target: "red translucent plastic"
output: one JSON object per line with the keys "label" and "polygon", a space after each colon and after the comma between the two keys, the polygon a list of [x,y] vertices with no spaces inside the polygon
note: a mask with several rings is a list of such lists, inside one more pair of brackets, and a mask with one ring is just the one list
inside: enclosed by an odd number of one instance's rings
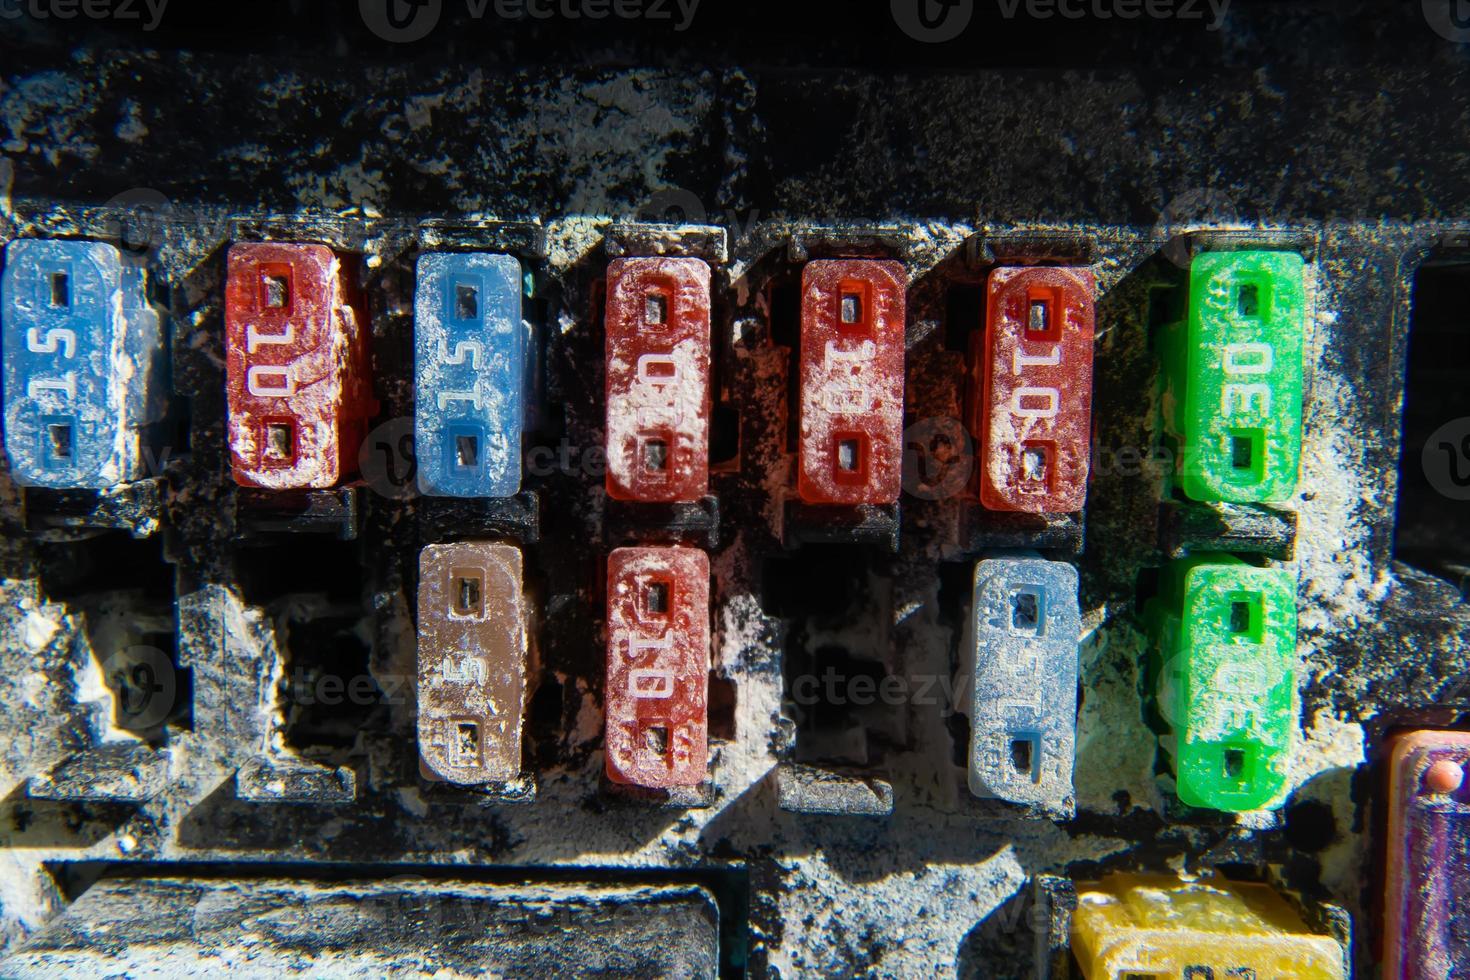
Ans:
{"label": "red translucent plastic", "polygon": [[377,409],[371,394],[367,340],[368,326],[361,300],[341,258],[328,247],[314,244],[240,243],[229,250],[225,299],[225,334],[227,397],[227,436],[234,480],[241,485],[275,489],[328,488],[354,473],[367,422]]}
{"label": "red translucent plastic", "polygon": [[617,499],[646,502],[695,501],[708,490],[710,391],[710,268],[704,261],[693,258],[626,258],[608,264],[606,323],[607,493]]}
{"label": "red translucent plastic", "polygon": [[980,497],[984,506],[993,510],[1067,514],[1081,509],[1085,503],[1090,460],[1095,280],[1091,269],[1083,267],[1002,267],[992,270],[988,283],[985,334],[973,370],[980,383],[974,420],[979,447]]}
{"label": "red translucent plastic", "polygon": [[901,488],[906,303],[906,277],[903,264],[891,260],[813,260],[804,267],[802,282],[800,359],[800,424],[798,494],[807,503],[851,505],[896,502]]}
{"label": "red translucent plastic", "polygon": [[615,782],[655,789],[699,785],[707,776],[707,690],[709,666],[709,561],[704,551],[683,547],[633,547],[614,550],[608,559],[608,653],[605,698],[606,773]]}

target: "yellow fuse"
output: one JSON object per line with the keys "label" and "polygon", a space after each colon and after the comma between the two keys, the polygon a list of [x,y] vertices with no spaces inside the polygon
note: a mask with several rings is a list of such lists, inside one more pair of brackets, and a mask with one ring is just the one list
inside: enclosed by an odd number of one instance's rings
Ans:
{"label": "yellow fuse", "polygon": [[1073,952],[1086,980],[1346,980],[1342,946],[1330,937],[1313,934],[1295,911],[1270,887],[1215,879],[1189,882],[1166,876],[1114,874],[1099,882],[1078,884],[1078,904],[1070,927]]}

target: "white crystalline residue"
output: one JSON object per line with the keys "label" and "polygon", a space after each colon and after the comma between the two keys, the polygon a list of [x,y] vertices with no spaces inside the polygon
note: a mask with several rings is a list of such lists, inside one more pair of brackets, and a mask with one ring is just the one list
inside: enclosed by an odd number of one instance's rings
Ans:
{"label": "white crystalline residue", "polygon": [[26,650],[33,654],[38,653],[49,645],[61,627],[61,623],[37,610],[31,610],[26,613],[20,622],[19,637]]}
{"label": "white crystalline residue", "polygon": [[691,337],[678,342],[666,355],[673,364],[671,383],[638,379],[637,356],[625,347],[617,348],[606,366],[609,378],[626,380],[628,387],[618,398],[618,410],[608,412],[608,471],[624,486],[638,483],[638,469],[643,463],[637,452],[639,435],[667,430],[674,437],[669,449],[669,481],[675,483],[685,480],[698,455],[698,447],[708,443],[708,421],[705,402],[708,390],[708,347]]}

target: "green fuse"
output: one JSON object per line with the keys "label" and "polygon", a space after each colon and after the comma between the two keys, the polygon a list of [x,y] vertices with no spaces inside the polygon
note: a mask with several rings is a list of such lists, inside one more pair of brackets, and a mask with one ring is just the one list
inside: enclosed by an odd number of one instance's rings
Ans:
{"label": "green fuse", "polygon": [[1283,501],[1294,495],[1298,479],[1302,431],[1305,300],[1303,259],[1296,253],[1272,251],[1206,252],[1194,257],[1190,272],[1189,305],[1186,322],[1169,326],[1162,337],[1165,386],[1162,402],[1165,428],[1177,439],[1179,485],[1188,498],[1203,501],[1254,502]]}
{"label": "green fuse", "polygon": [[1168,730],[1162,741],[1173,756],[1178,798],[1190,806],[1237,812],[1281,805],[1294,718],[1296,613],[1294,577],[1282,569],[1256,567],[1230,555],[1205,554],[1174,561],[1163,569],[1159,594],[1146,604],[1144,614],[1155,657],[1151,672],[1159,720]]}

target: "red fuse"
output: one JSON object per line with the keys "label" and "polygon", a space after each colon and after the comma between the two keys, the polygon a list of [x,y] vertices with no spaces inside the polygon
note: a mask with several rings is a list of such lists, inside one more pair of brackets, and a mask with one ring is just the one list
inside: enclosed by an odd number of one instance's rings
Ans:
{"label": "red fuse", "polygon": [[800,360],[800,430],[798,490],[804,502],[820,504],[882,504],[897,501],[901,487],[906,275],[902,263],[886,260],[819,260],[806,263],[802,280]]}
{"label": "red fuse", "polygon": [[606,490],[613,498],[644,502],[695,501],[707,493],[710,399],[710,267],[696,258],[626,258],[609,263],[606,311]]}
{"label": "red fuse", "polygon": [[709,561],[704,551],[685,547],[631,547],[613,550],[608,561],[608,655],[605,696],[606,773],[612,781],[648,788],[664,788],[699,785],[707,776],[707,689],[709,665]]}
{"label": "red fuse", "polygon": [[987,322],[983,350],[974,369],[976,378],[983,378],[975,419],[981,454],[980,496],[984,506],[993,510],[1064,514],[1082,509],[1085,502],[1090,456],[1095,281],[1091,269],[1083,267],[1000,267],[990,273],[987,292]]}
{"label": "red fuse", "polygon": [[234,480],[241,485],[276,489],[329,488],[354,472],[366,423],[376,409],[371,396],[366,318],[359,294],[340,258],[324,244],[243,243],[232,245],[228,254],[225,313],[228,438]]}

